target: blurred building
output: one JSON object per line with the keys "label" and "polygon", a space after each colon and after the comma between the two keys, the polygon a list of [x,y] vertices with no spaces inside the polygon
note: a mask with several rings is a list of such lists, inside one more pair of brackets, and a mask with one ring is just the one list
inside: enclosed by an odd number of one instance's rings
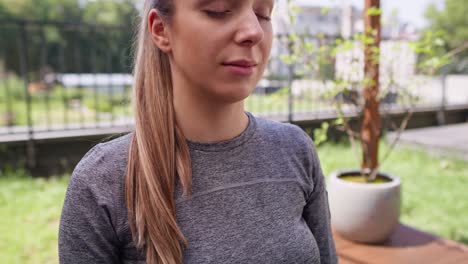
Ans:
{"label": "blurred building", "polygon": [[305,7],[302,7],[300,12],[297,14],[294,29],[298,34],[304,34],[315,35],[320,33],[331,36],[336,36],[341,34],[342,10],[338,8],[332,8],[326,9],[321,7],[313,6],[309,6]]}
{"label": "blurred building", "polygon": [[362,19],[362,10],[359,10],[353,6],[327,8],[320,6],[298,6],[298,11],[293,14],[294,18],[293,24],[291,23],[287,9],[285,6],[281,6],[277,9],[277,13],[273,17],[273,24],[276,33],[281,34],[293,32],[297,34],[304,34],[315,35],[320,33],[330,36],[350,37],[357,32],[362,31],[362,26],[360,26],[360,22]]}
{"label": "blurred building", "polygon": [[359,32],[362,32],[364,27],[363,23],[362,14],[363,16],[362,11],[351,5],[347,5],[349,6],[344,6],[341,10],[341,35],[344,39],[348,39],[350,38],[355,34]]}
{"label": "blurred building", "polygon": [[[349,4],[348,6],[325,8],[321,6],[300,6],[298,11],[294,16],[292,24],[286,7],[281,5],[273,17],[273,25],[276,34],[283,35],[294,33],[311,37],[307,40],[316,46],[320,44],[315,37],[320,33],[333,39],[337,38],[350,39],[356,34],[364,31],[363,11]],[[403,86],[406,79],[414,74],[415,70],[416,56],[409,45],[410,41],[417,39],[417,33],[415,28],[401,22],[397,14],[393,13],[385,18],[382,24],[381,61],[380,65],[381,79],[383,83],[395,82]],[[363,78],[363,47],[356,46],[352,49],[338,53],[333,63],[335,78],[345,78],[357,81]],[[275,38],[272,49],[270,64],[266,74],[275,78],[283,78],[287,76],[289,71],[289,66],[282,61],[280,57],[289,54],[287,42],[283,37]],[[307,77],[314,79],[316,77],[312,71]],[[301,65],[295,64],[294,69],[302,68]]]}

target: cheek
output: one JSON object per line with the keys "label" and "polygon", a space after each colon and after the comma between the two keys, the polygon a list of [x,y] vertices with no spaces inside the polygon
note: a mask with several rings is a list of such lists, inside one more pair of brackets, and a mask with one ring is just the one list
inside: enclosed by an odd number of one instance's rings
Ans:
{"label": "cheek", "polygon": [[179,60],[183,61],[187,61],[194,65],[204,66],[208,65],[208,62],[215,60],[216,51],[220,48],[216,47],[216,43],[215,39],[212,34],[207,34],[206,30],[201,30],[198,28],[187,28],[184,32],[183,36],[180,36],[177,40],[176,45],[177,49],[173,51],[178,54]]}
{"label": "cheek", "polygon": [[266,37],[262,43],[260,44],[260,48],[262,55],[262,60],[263,67],[262,71],[263,71],[268,63],[270,56],[271,49],[272,45],[272,37],[271,35],[267,37]]}
{"label": "cheek", "polygon": [[212,71],[212,64],[211,62],[215,59],[213,53],[214,48],[211,46],[210,41],[203,37],[198,34],[192,34],[182,38],[178,38],[173,50],[174,59],[179,68],[183,69],[185,73],[195,76],[206,76],[206,73]]}
{"label": "cheek", "polygon": [[266,60],[269,57],[272,45],[273,38],[273,34],[271,29],[265,32],[263,47],[262,50],[266,56],[267,57]]}

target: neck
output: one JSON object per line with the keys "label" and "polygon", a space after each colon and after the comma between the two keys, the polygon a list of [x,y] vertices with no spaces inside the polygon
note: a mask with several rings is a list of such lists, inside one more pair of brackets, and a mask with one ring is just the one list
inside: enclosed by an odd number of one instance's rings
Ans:
{"label": "neck", "polygon": [[185,136],[190,141],[207,143],[228,140],[240,135],[248,126],[248,118],[244,111],[244,105],[243,101],[232,103],[217,103],[212,100],[201,98],[187,92],[187,86],[183,91],[174,84],[174,106],[177,121]]}

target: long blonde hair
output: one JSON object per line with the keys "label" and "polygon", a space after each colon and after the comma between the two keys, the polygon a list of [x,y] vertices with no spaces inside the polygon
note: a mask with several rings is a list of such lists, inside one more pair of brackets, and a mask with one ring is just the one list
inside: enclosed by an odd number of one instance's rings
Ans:
{"label": "long blonde hair", "polygon": [[125,182],[125,200],[129,215],[129,222],[133,238],[137,247],[146,251],[146,263],[151,264],[161,263],[166,264],[179,264],[183,262],[183,247],[187,247],[187,241],[176,222],[174,195],[175,181],[178,177],[182,185],[184,195],[191,195],[191,166],[189,150],[183,134],[176,121],[174,112],[171,70],[168,55],[160,50],[152,41],[147,25],[148,14],[154,7],[162,18],[169,21],[174,11],[172,0],[146,0],[143,11],[135,44],[134,85],[135,132],[129,148],[128,164]]}

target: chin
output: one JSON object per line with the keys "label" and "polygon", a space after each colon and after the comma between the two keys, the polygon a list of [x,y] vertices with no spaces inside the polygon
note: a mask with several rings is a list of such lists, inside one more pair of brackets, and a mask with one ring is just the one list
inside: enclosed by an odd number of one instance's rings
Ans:
{"label": "chin", "polygon": [[253,90],[254,87],[247,86],[241,87],[243,86],[239,86],[235,87],[224,87],[228,89],[222,89],[221,91],[217,91],[215,96],[217,100],[226,103],[236,103],[241,101],[245,99],[250,95]]}

